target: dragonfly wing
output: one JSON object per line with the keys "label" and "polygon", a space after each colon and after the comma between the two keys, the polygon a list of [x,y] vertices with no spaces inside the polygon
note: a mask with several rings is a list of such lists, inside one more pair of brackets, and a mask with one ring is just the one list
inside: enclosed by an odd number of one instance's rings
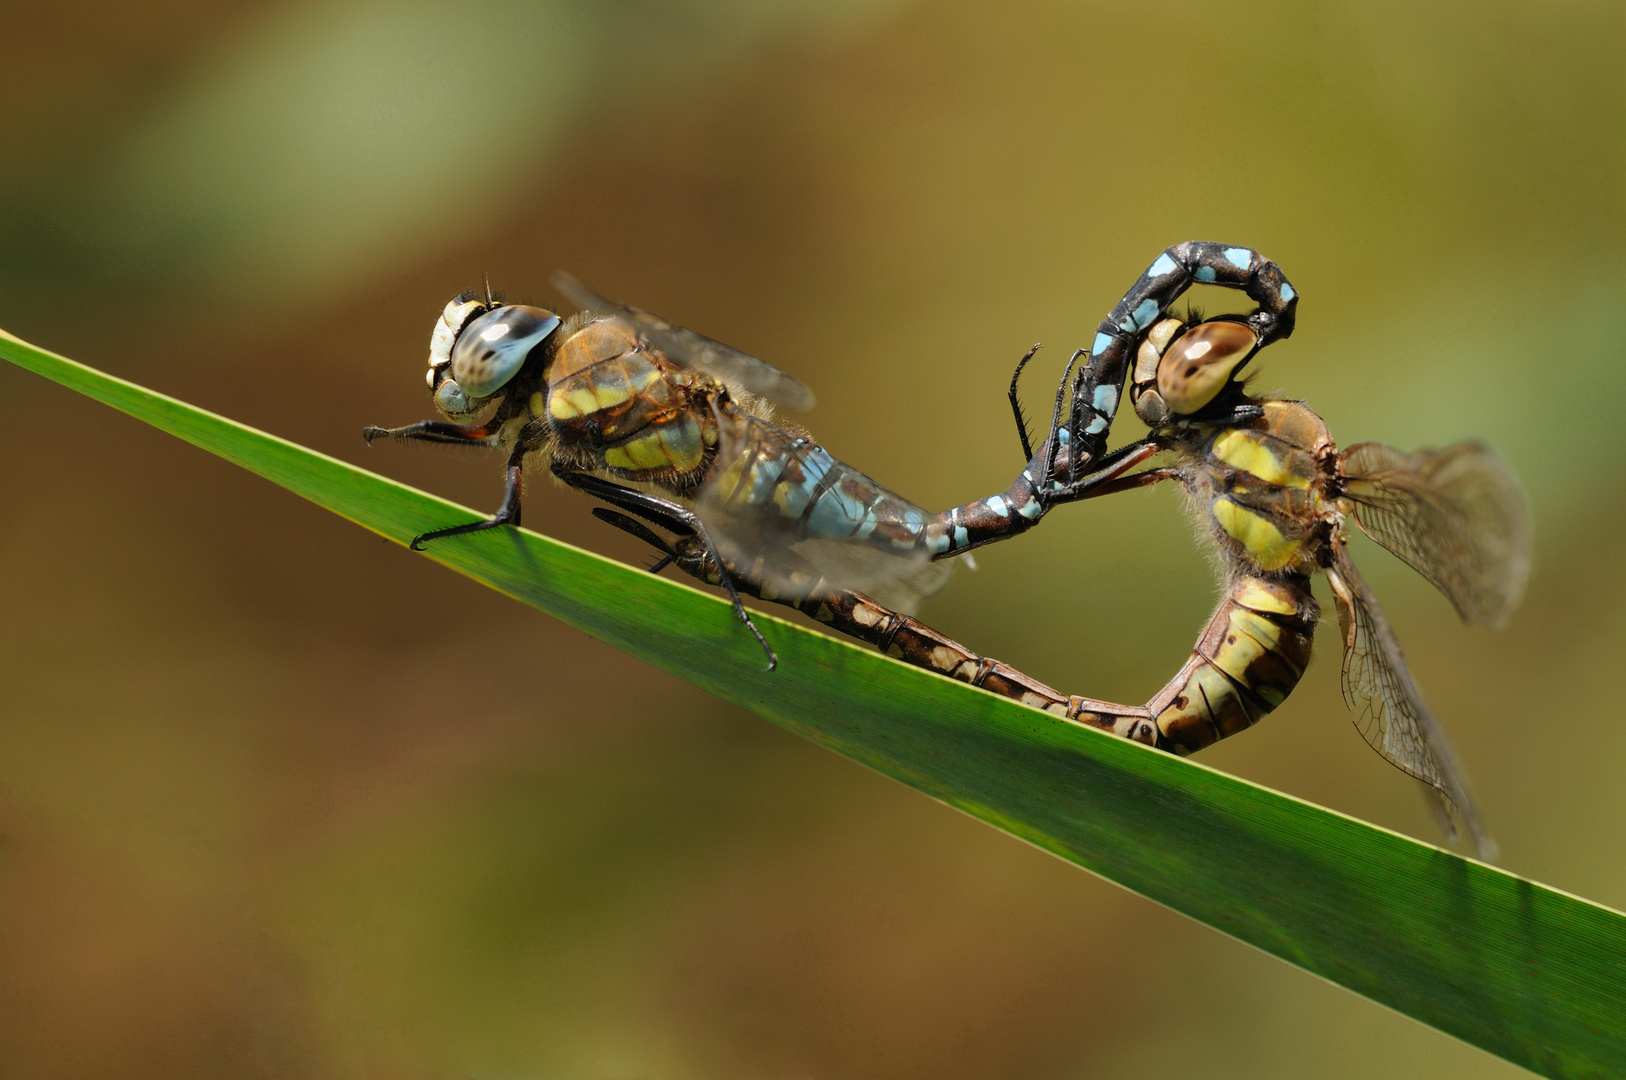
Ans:
{"label": "dragonfly wing", "polygon": [[810,439],[734,409],[718,412],[719,444],[717,458],[696,500],[696,509],[732,572],[769,586],[782,595],[807,588],[809,574],[824,578],[827,586],[886,596],[908,608],[946,582],[947,568],[936,568],[920,532],[931,516],[830,455]]}
{"label": "dragonfly wing", "polygon": [[1354,504],[1356,521],[1365,533],[1418,571],[1445,594],[1463,618],[1492,627],[1502,626],[1521,599],[1530,568],[1531,523],[1523,491],[1504,460],[1489,445],[1470,439],[1442,448],[1406,452],[1383,444],[1363,443],[1351,447],[1340,457],[1344,496]]}
{"label": "dragonfly wing", "polygon": [[881,583],[871,588],[870,596],[884,606],[903,614],[912,616],[918,613],[920,604],[927,598],[941,590],[947,583],[953,572],[954,562],[944,560],[927,562],[911,574],[891,582]]}
{"label": "dragonfly wing", "polygon": [[807,411],[815,401],[810,390],[794,378],[765,362],[696,332],[669,322],[653,313],[612,301],[595,293],[568,274],[556,271],[551,280],[556,289],[579,308],[617,316],[633,326],[641,339],[677,365],[701,371],[721,381],[793,410]]}
{"label": "dragonfly wing", "polygon": [[1326,571],[1334,594],[1344,646],[1342,684],[1347,703],[1359,713],[1355,725],[1369,744],[1389,762],[1429,786],[1429,803],[1447,836],[1456,839],[1455,819],[1461,818],[1480,858],[1493,860],[1497,848],[1483,827],[1460,766],[1444,732],[1416,686],[1395,635],[1376,600],[1349,558],[1342,536],[1333,543],[1333,566]]}

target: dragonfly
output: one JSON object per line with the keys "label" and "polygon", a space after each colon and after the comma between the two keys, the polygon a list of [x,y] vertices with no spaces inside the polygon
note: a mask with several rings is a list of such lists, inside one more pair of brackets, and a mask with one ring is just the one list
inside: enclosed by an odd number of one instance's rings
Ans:
{"label": "dragonfly", "polygon": [[558,480],[626,511],[676,523],[704,552],[739,621],[756,637],[773,671],[778,658],[746,610],[733,583],[735,566],[753,566],[755,592],[766,598],[812,574],[907,610],[945,583],[950,566],[943,561],[1027,530],[1044,515],[1056,468],[1075,464],[1048,444],[1005,492],[933,514],[836,459],[802,430],[773,422],[773,406],[805,411],[814,399],[798,380],[757,358],[646,311],[602,298],[568,275],[558,274],[552,283],[581,310],[568,318],[537,306],[501,303],[488,290],[449,301],[432,331],[427,382],[440,418],[392,428],[369,426],[362,432],[369,444],[380,438],[488,447],[506,453],[504,498],[491,518],[439,528],[415,537],[411,547],[520,523],[524,476],[530,466],[544,462]]}
{"label": "dragonfly", "polygon": [[[1222,599],[1181,669],[1143,706],[1127,706],[1061,693],[998,661],[982,657],[903,613],[830,581],[807,578],[771,596],[896,657],[1089,726],[1184,756],[1253,725],[1287,699],[1308,665],[1320,609],[1310,587],[1314,573],[1326,577],[1337,613],[1343,654],[1341,682],[1362,736],[1381,756],[1423,783],[1441,829],[1454,841],[1459,820],[1480,858],[1496,854],[1455,753],[1412,676],[1395,632],[1348,552],[1351,523],[1406,562],[1444,593],[1465,620],[1495,628],[1504,625],[1522,596],[1530,564],[1530,520],[1522,489],[1495,450],[1476,440],[1409,452],[1369,441],[1338,451],[1325,422],[1302,402],[1250,396],[1240,375],[1281,322],[1250,316],[1168,317],[1169,293],[1126,340],[1109,336],[1103,350],[1129,381],[1129,398],[1151,434],[1110,454],[1095,454],[1084,478],[1063,482],[1057,469],[1044,487],[1048,506],[1174,480],[1185,488],[1189,506],[1222,558]],[[697,578],[712,580],[720,570],[672,519],[647,518],[675,535],[671,540],[624,516],[600,508],[599,516],[661,548],[664,558]],[[1084,431],[1053,430],[1047,440],[1056,459],[1081,446],[1104,410],[1074,409],[1068,415]],[[756,586],[751,565],[731,569],[742,588]],[[1149,273],[1118,308],[1144,301]],[[1171,462],[1134,471],[1161,453]]]}

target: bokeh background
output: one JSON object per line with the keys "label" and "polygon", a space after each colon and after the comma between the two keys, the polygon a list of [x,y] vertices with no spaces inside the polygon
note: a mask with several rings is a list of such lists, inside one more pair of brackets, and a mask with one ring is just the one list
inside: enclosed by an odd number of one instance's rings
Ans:
{"label": "bokeh background", "polygon": [[[1626,436],[1621,326],[1626,290],[1626,9],[1617,3],[1213,3],[697,2],[10,0],[0,59],[0,325],[42,345],[480,508],[499,501],[499,463],[479,455],[361,444],[360,427],[425,417],[425,338],[446,298],[481,281],[546,304],[554,267],[772,360],[817,390],[811,426],[834,452],[932,509],[1003,490],[1021,462],[1002,396],[1013,361],[1039,339],[1030,403],[1158,250],[1192,237],[1253,245],[1280,263],[1303,295],[1297,334],[1262,357],[1260,383],[1310,400],[1342,440],[1427,444],[1480,433],[1502,447],[1528,484],[1538,526],[1535,573],[1524,609],[1501,635],[1465,628],[1417,576],[1368,543],[1357,552],[1467,764],[1508,868],[1612,905],[1626,906],[1626,739],[1617,677],[1626,643]],[[9,1076],[748,1078],[1507,1076],[1512,1067],[1169,913],[719,702],[177,442],[17,370],[4,369],[0,613],[0,1071]],[[1141,702],[1180,664],[1216,593],[1172,489],[1059,511],[1033,536],[988,551],[924,612],[953,636],[1075,693]],[[1206,763],[1420,837],[1435,838],[1414,786],[1364,747],[1340,701],[1333,631],[1308,679],[1267,724],[1204,753]],[[528,524],[632,561],[646,554],[589,516],[586,499],[535,483]]]}

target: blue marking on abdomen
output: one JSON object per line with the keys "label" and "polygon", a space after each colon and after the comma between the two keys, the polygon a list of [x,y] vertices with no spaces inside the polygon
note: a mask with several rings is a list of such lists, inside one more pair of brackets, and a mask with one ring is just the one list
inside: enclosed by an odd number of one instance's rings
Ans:
{"label": "blue marking on abdomen", "polygon": [[1149,268],[1146,273],[1146,277],[1159,277],[1173,272],[1178,266],[1165,251]]}
{"label": "blue marking on abdomen", "polygon": [[1091,351],[1092,356],[1098,356],[1102,354],[1110,348],[1114,340],[1112,336],[1102,331],[1095,336]]}
{"label": "blue marking on abdomen", "polygon": [[759,493],[760,484],[753,482],[751,493],[753,503],[772,497],[780,514],[787,517],[796,518],[800,517],[828,471],[839,463],[820,447],[804,451],[800,458],[803,475],[799,481],[785,481],[783,465],[769,491]]}
{"label": "blue marking on abdomen", "polygon": [[1291,302],[1296,296],[1296,292],[1290,284],[1284,281],[1280,288],[1280,296],[1284,302]]}
{"label": "blue marking on abdomen", "polygon": [[1193,277],[1198,281],[1204,283],[1213,283],[1216,279],[1216,272],[1212,267],[1206,266],[1202,266],[1194,271]]}
{"label": "blue marking on abdomen", "polygon": [[1158,302],[1154,299],[1149,298],[1142,301],[1125,319],[1120,321],[1119,326],[1127,332],[1133,333],[1145,329],[1157,315],[1159,310]]}
{"label": "blue marking on abdomen", "polygon": [[1224,253],[1224,257],[1235,266],[1243,270],[1247,270],[1251,267],[1252,253],[1249,249],[1241,248],[1229,248]]}
{"label": "blue marking on abdomen", "polygon": [[856,536],[868,537],[878,525],[878,518],[866,503],[852,497],[840,489],[839,483],[824,491],[806,519],[805,532],[809,535],[840,539]]}

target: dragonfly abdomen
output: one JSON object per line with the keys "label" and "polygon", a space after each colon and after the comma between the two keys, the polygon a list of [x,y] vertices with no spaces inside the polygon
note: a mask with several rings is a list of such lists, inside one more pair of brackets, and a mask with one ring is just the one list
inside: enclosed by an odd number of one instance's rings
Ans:
{"label": "dragonfly abdomen", "polygon": [[1190,753],[1252,725],[1282,702],[1299,681],[1309,661],[1319,611],[1306,574],[1274,578],[1234,576],[1221,603],[1180,672],[1148,703],[1159,733],[1159,744],[1180,753]]}

